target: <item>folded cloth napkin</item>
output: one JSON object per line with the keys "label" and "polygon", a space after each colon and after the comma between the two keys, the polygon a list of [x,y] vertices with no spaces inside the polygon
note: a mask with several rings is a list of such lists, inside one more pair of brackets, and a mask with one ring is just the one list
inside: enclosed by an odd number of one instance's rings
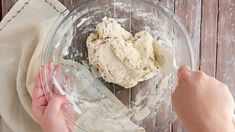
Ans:
{"label": "folded cloth napkin", "polygon": [[[14,131],[19,132],[34,132],[41,131],[39,127],[33,117],[31,109],[31,98],[30,93],[32,89],[27,90],[26,83],[26,78],[28,78],[28,85],[32,87],[35,75],[36,72],[31,74],[27,72],[38,71],[40,63],[33,60],[31,60],[37,46],[42,44],[51,26],[58,16],[66,9],[61,3],[56,0],[19,0],[12,8],[9,12],[3,19],[0,24],[0,85],[1,83],[0,92],[0,114],[5,123]],[[34,65],[30,69],[28,65]],[[26,76],[30,75],[32,78]]]}

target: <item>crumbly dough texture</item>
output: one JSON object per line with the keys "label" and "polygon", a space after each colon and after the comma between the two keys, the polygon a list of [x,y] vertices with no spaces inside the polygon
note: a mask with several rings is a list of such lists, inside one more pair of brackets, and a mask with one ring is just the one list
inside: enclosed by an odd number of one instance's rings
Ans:
{"label": "crumbly dough texture", "polygon": [[153,45],[155,42],[153,38],[149,33],[145,31],[141,31],[132,36],[132,34],[120,26],[115,19],[104,17],[102,22],[97,25],[95,33],[91,33],[87,39],[87,43],[89,63],[96,67],[100,76],[107,81],[114,83],[126,88],[130,88],[136,85],[140,81],[146,80],[154,76],[158,68],[158,63],[154,53]]}

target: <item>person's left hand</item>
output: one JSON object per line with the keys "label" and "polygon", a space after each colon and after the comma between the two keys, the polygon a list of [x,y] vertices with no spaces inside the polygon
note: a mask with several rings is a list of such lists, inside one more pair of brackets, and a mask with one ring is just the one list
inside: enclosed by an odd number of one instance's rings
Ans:
{"label": "person's left hand", "polygon": [[[48,98],[45,98],[50,96],[45,96],[43,89],[42,89],[45,83],[45,79],[40,79],[41,77],[45,77],[44,75],[38,74],[32,94],[32,110],[39,124],[43,130],[45,132],[68,132],[72,131],[72,127],[71,123],[66,120],[66,114],[70,113],[71,115],[71,109],[68,105],[64,105],[68,102],[65,96],[56,95],[56,93],[52,98],[46,99]],[[52,72],[55,66],[50,61],[49,66],[49,72]],[[42,74],[44,74],[46,70],[46,66],[42,64]],[[49,94],[49,92],[44,92],[47,94]]]}

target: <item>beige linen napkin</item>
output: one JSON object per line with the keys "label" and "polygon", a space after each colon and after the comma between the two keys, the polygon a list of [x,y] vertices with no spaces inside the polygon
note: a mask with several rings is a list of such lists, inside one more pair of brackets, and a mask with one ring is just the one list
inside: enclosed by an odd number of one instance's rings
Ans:
{"label": "beige linen napkin", "polygon": [[[0,24],[0,112],[1,116],[4,121],[13,131],[20,132],[34,132],[41,131],[38,125],[33,119],[31,108],[31,97],[26,87],[26,80],[28,71],[39,71],[38,70],[40,63],[32,61],[31,62],[31,58],[34,53],[36,46],[43,44],[44,40],[51,25],[54,21],[65,9],[63,5],[56,0],[19,0],[12,8],[9,12],[3,19]],[[28,81],[28,85],[32,87],[35,74],[38,72],[33,72],[31,76],[33,77]],[[32,69],[28,69],[30,63]]]}

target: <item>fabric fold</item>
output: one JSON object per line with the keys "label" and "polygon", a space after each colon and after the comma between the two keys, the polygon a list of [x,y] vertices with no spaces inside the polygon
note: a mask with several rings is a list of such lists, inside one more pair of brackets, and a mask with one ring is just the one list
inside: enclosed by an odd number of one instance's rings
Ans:
{"label": "fabric fold", "polygon": [[[60,3],[56,0],[19,0],[12,8],[9,12],[3,19],[0,24],[0,79],[0,85],[1,83],[0,92],[0,112],[1,116],[4,121],[13,131],[22,132],[36,132],[41,130],[37,123],[33,119],[31,108],[31,97],[26,85],[26,79],[28,74],[28,68],[30,67],[30,63],[35,63],[31,61],[33,54],[35,54],[35,50],[39,43],[44,43],[44,38],[47,34],[44,29],[49,30],[50,26],[47,22],[49,19],[53,25],[53,20],[61,14],[66,8]],[[35,73],[38,73],[38,69],[40,64],[34,64],[35,68]],[[41,24],[46,23],[48,24]]]}

